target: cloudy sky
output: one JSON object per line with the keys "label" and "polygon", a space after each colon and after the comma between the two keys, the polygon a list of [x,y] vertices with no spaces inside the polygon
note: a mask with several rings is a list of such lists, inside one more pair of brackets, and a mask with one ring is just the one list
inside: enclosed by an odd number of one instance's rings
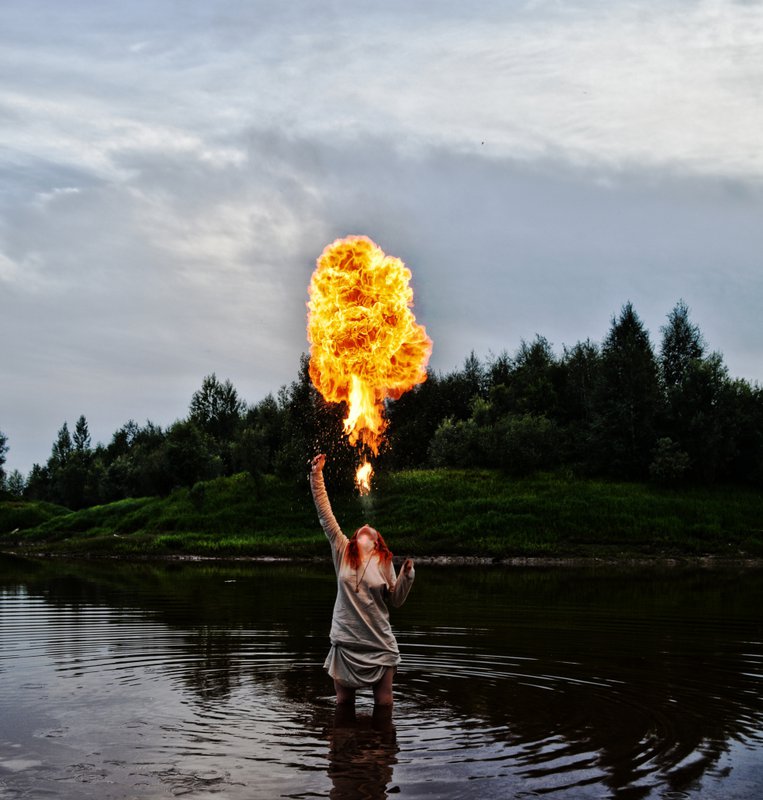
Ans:
{"label": "cloudy sky", "polygon": [[305,342],[306,288],[318,254],[329,241],[348,234],[366,234],[412,269],[417,317],[435,342],[431,366],[443,372],[459,367],[472,349],[480,357],[516,350],[522,340],[544,334],[556,351],[587,337],[600,343],[623,304],[631,300],[657,344],[666,314],[683,298],[712,349],[721,351],[732,375],[763,382],[763,3],[757,0],[614,0],[478,2],[419,0],[132,0],[127,4],[89,0],[2,0],[0,21],[0,429],[9,437],[8,470],[45,462],[60,424],[86,414],[94,440],[105,442],[128,419],[165,425],[182,416],[205,374],[228,378],[251,404],[294,379]]}

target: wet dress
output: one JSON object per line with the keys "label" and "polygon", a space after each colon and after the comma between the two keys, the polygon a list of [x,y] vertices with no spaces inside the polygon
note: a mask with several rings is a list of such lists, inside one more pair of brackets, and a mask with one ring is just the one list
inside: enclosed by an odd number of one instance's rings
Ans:
{"label": "wet dress", "polygon": [[375,553],[357,569],[350,566],[345,556],[349,540],[342,532],[332,512],[321,472],[313,472],[310,479],[312,492],[321,525],[331,545],[337,580],[337,591],[330,634],[331,648],[324,664],[330,676],[343,686],[350,688],[375,685],[388,667],[395,667],[401,662],[398,646],[390,625],[387,601],[396,608],[403,604],[412,586],[415,574],[413,568],[407,576],[404,572],[397,578],[392,563],[382,564]]}

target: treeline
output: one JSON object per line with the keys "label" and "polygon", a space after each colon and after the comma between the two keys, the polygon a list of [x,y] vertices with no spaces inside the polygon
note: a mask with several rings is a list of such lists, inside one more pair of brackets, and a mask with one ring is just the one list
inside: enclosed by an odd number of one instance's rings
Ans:
{"label": "treeline", "polygon": [[[461,369],[443,375],[431,372],[427,381],[386,407],[389,424],[387,444],[375,463],[379,471],[426,466],[489,467],[517,475],[563,467],[577,474],[629,480],[650,480],[660,485],[732,483],[763,487],[763,388],[729,376],[720,353],[710,352],[686,305],[680,301],[668,315],[657,351],[631,303],[625,304],[600,346],[586,339],[557,355],[543,336],[521,344],[514,356],[505,352],[482,361],[472,353]],[[200,481],[247,470],[257,481],[266,473],[303,481],[310,455],[318,450],[329,453],[329,481],[347,487],[358,457],[342,436],[343,407],[326,404],[310,383],[307,356],[302,357],[297,380],[252,406],[246,405],[230,382],[207,376],[191,400],[187,417],[163,429],[148,421],[143,427],[131,421],[115,432],[109,444],[93,446],[84,415],[71,432],[66,422],[59,432],[46,465],[35,465],[27,477],[1,474],[7,492],[78,508],[131,496],[166,494],[180,485],[203,491]],[[8,443],[0,433],[0,473]]]}

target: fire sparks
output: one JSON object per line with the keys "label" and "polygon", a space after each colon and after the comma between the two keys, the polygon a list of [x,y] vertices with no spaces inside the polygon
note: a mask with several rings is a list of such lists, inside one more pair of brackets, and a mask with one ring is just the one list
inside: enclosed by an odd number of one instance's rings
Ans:
{"label": "fire sparks", "polygon": [[[423,326],[417,324],[412,310],[413,292],[409,284],[411,273],[401,260],[387,255],[369,237],[350,236],[327,245],[319,258],[309,288],[308,338],[311,344],[310,377],[318,390],[328,402],[346,402],[348,407],[343,429],[351,444],[378,454],[387,424],[384,415],[385,398],[395,399],[426,379],[426,367],[433,346]],[[372,468],[367,460],[359,469],[355,479],[361,493],[369,492]]]}

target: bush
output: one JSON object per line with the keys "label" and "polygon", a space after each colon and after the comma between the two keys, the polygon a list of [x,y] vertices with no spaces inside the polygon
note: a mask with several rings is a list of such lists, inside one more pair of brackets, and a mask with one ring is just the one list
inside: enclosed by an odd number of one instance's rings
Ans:
{"label": "bush", "polygon": [[650,477],[654,483],[663,486],[675,486],[683,480],[690,466],[690,458],[680,447],[677,443],[667,436],[658,440],[653,459],[649,467]]}
{"label": "bush", "polygon": [[557,427],[545,416],[525,414],[517,416],[510,415],[499,420],[493,435],[484,439],[496,449],[490,454],[485,466],[497,466],[515,476],[526,475],[542,469],[547,469],[557,464],[559,449],[559,433]]}
{"label": "bush", "polygon": [[480,465],[484,460],[484,449],[482,445],[482,439],[486,429],[478,427],[473,420],[455,421],[450,417],[444,420],[436,430],[429,447],[428,455],[430,463],[436,467],[448,466],[462,468],[466,468]]}

